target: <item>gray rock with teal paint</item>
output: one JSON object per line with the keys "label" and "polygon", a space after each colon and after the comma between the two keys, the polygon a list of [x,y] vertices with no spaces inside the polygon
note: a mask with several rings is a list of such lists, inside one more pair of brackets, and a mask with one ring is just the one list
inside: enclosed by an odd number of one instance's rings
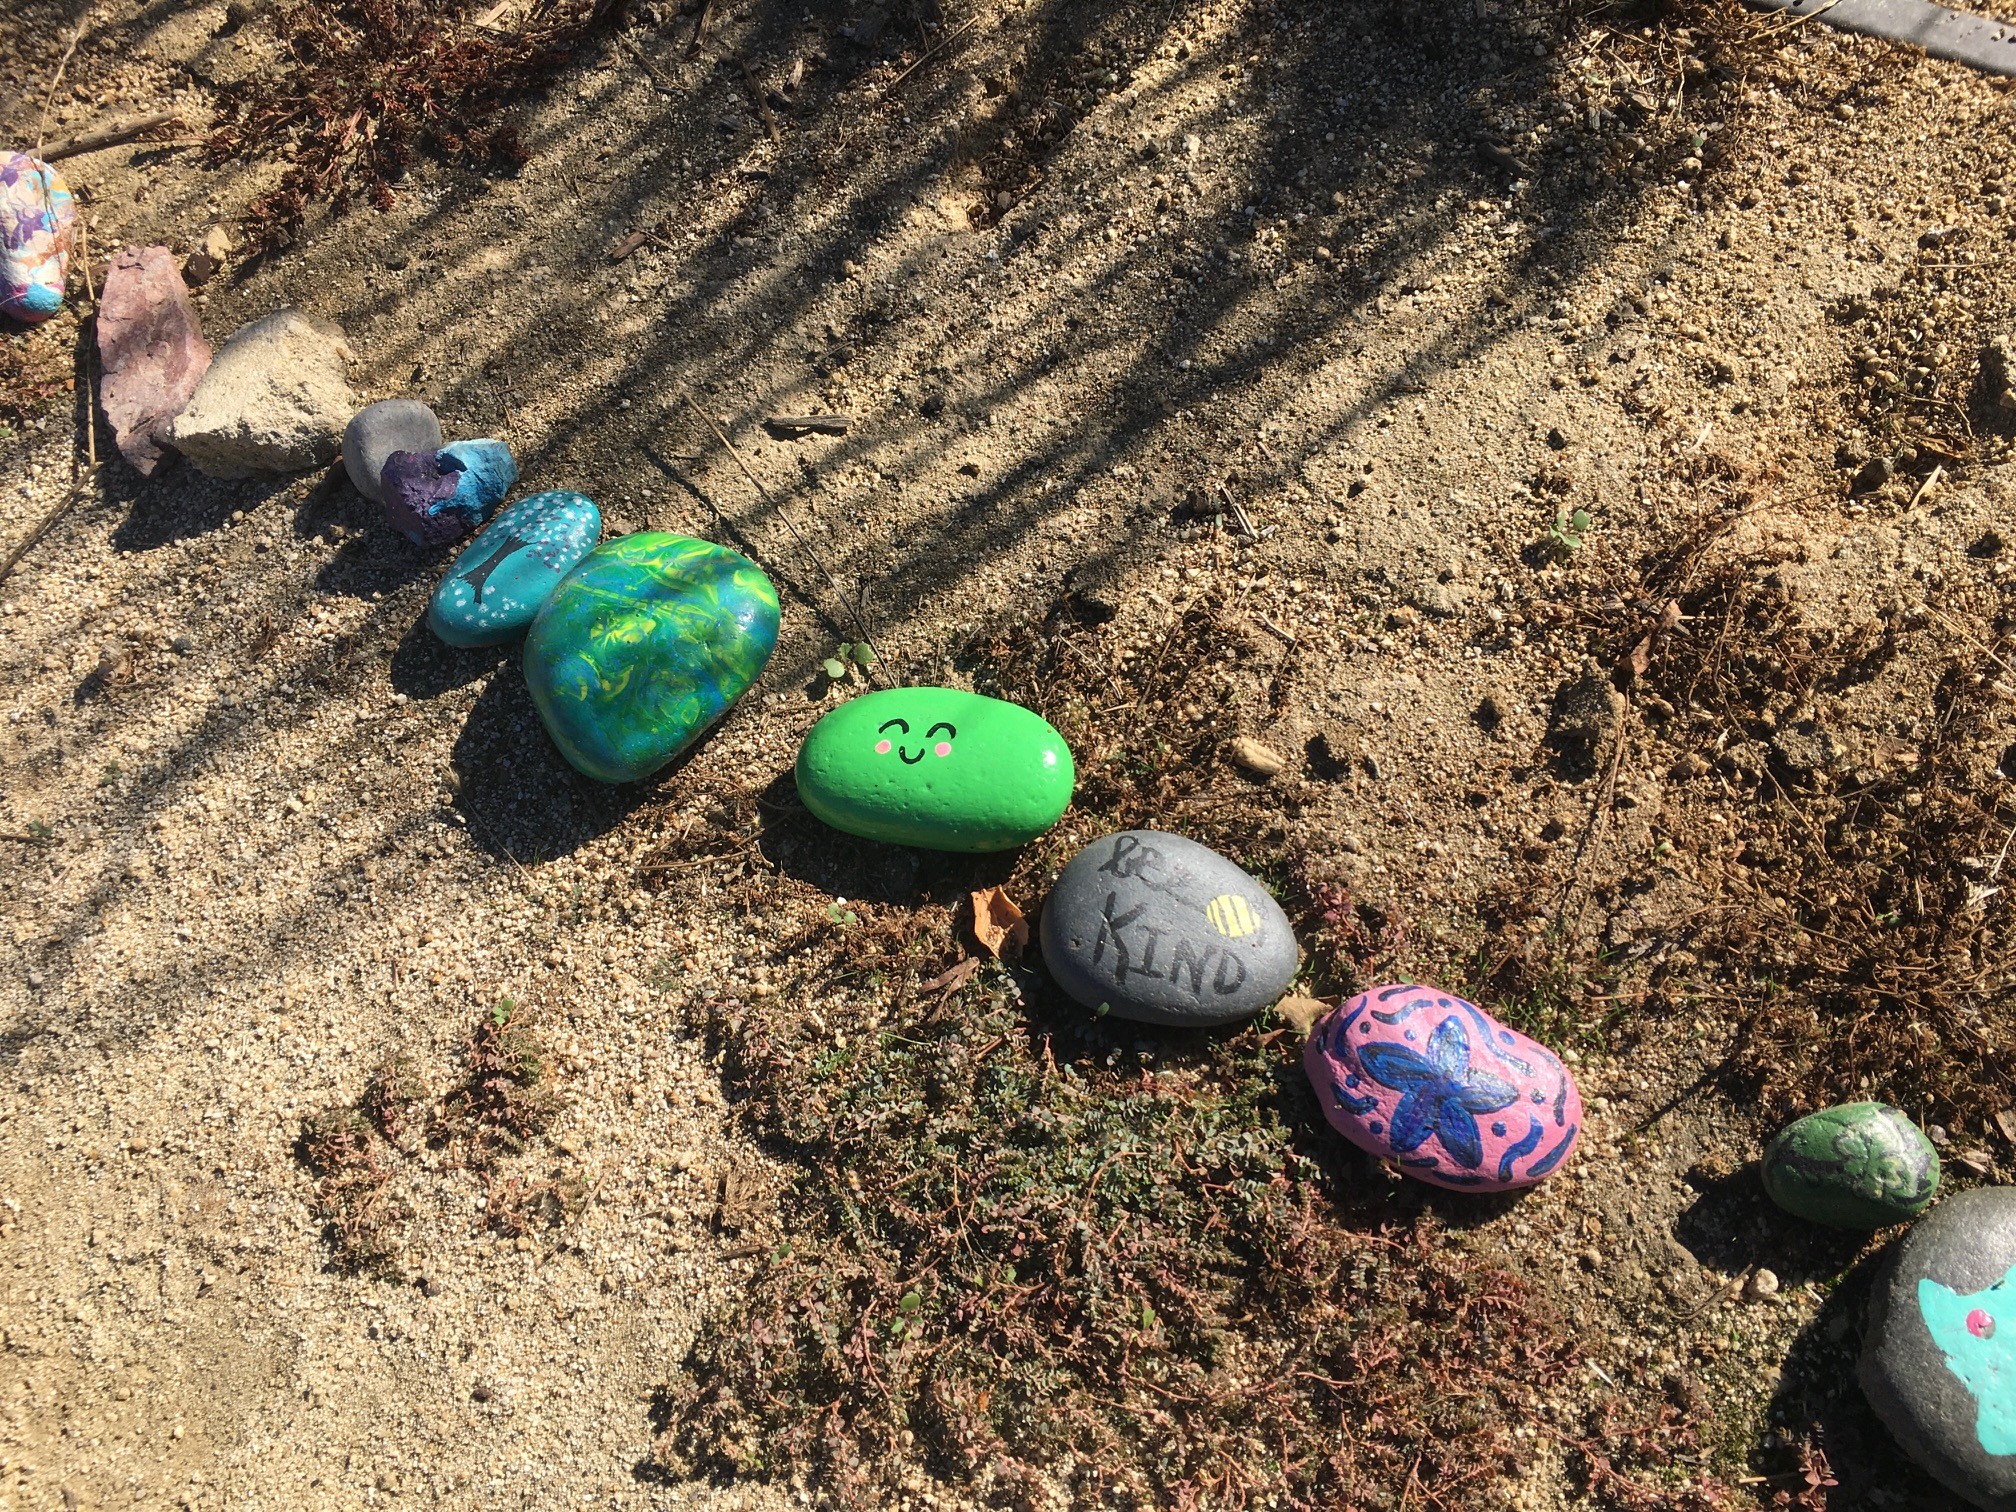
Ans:
{"label": "gray rock with teal paint", "polygon": [[434,591],[429,608],[429,626],[442,641],[459,648],[497,645],[524,632],[559,582],[596,545],[601,525],[598,507],[584,495],[568,491],[548,491],[525,498],[503,509],[460,554]]}
{"label": "gray rock with teal paint", "polygon": [[1873,1229],[1911,1220],[1931,1202],[1940,1181],[1939,1159],[1931,1142],[1905,1112],[1878,1102],[1861,1102],[1820,1110],[1787,1126],[1765,1149],[1761,1171],[1767,1193],[1784,1210],[1811,1221],[1847,1229]]}
{"label": "gray rock with teal paint", "polygon": [[443,433],[437,417],[426,404],[410,399],[388,399],[366,405],[352,416],[343,433],[342,454],[347,476],[360,494],[375,503],[384,504],[382,474],[386,461],[394,452],[434,452],[443,446]]}
{"label": "gray rock with teal paint", "polygon": [[1243,1018],[1276,1001],[1291,983],[1299,962],[1299,949],[1286,915],[1263,885],[1232,862],[1187,838],[1148,830],[1132,830],[1104,837],[1088,846],[1065,867],[1042,906],[1041,937],[1044,964],[1061,987],[1082,1005],[1127,1019],[1173,1026],[1208,1026]]}
{"label": "gray rock with teal paint", "polygon": [[1859,1375],[1866,1397],[1902,1448],[1953,1493],[1987,1512],[2016,1512],[2016,1187],[1974,1189],[1948,1197],[1904,1233],[1879,1276],[1865,1328]]}
{"label": "gray rock with teal paint", "polygon": [[533,701],[555,743],[577,770],[606,783],[638,780],[665,766],[696,741],[757,679],[775,648],[781,614],[774,587],[760,570],[740,554],[706,541],[659,531],[621,537],[596,547],[560,582],[532,622],[524,649],[524,676]]}

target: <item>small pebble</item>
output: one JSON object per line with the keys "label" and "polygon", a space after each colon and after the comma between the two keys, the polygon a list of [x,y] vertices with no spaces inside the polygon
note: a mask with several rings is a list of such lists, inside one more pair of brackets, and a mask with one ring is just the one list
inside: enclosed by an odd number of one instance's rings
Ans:
{"label": "small pebble", "polygon": [[1228,745],[1228,754],[1234,765],[1251,775],[1262,778],[1270,778],[1284,769],[1285,759],[1280,753],[1264,743],[1250,737],[1238,737]]}
{"label": "small pebble", "polygon": [[1747,1300],[1754,1301],[1764,1300],[1776,1295],[1781,1287],[1776,1273],[1767,1268],[1759,1267],[1751,1273],[1744,1285],[1744,1295]]}

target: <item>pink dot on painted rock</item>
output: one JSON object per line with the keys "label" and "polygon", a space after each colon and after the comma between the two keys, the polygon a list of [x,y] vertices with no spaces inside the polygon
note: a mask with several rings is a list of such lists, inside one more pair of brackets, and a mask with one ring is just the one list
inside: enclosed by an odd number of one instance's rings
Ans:
{"label": "pink dot on painted rock", "polygon": [[934,747],[934,754],[940,758],[949,757],[953,748],[949,742],[939,742]]}
{"label": "pink dot on painted rock", "polygon": [[878,742],[874,748],[876,754],[888,754],[892,748],[892,744],[889,740],[885,739]]}
{"label": "pink dot on painted rock", "polygon": [[1350,1141],[1412,1178],[1458,1191],[1505,1191],[1531,1186],[1560,1168],[1576,1148],[1583,1116],[1581,1100],[1569,1069],[1546,1047],[1496,1020],[1475,1005],[1432,987],[1400,984],[1378,987],[1342,1004],[1315,1024],[1304,1047],[1305,1068],[1328,1121]]}
{"label": "pink dot on painted rock", "polygon": [[1966,1325],[1971,1335],[1985,1340],[1992,1337],[1995,1331],[1995,1320],[1986,1310],[1978,1309],[1971,1310],[1966,1319]]}

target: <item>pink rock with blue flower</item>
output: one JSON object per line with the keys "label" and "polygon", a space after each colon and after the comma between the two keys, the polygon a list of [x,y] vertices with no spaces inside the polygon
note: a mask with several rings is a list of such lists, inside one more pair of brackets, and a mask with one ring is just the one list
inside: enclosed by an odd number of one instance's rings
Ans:
{"label": "pink rock with blue flower", "polygon": [[1417,1179],[1456,1191],[1508,1191],[1533,1185],[1562,1167],[1576,1145],[1583,1118],[1582,1098],[1567,1067],[1552,1052],[1463,999],[1422,985],[1380,986],[1342,1003],[1314,1025],[1304,1047],[1305,1068],[1327,1119],[1348,1140]]}
{"label": "pink rock with blue flower", "polygon": [[47,320],[62,308],[77,210],[71,191],[59,171],[32,156],[19,152],[0,154],[0,313],[30,324]]}

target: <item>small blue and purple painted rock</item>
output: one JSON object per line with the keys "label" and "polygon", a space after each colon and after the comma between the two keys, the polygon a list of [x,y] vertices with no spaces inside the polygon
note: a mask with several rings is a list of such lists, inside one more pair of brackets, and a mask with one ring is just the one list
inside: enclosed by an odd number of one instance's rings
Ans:
{"label": "small blue and purple painted rock", "polygon": [[1314,1026],[1305,1045],[1305,1067],[1327,1119],[1348,1140],[1417,1179],[1458,1191],[1505,1191],[1531,1186],[1561,1167],[1574,1148],[1583,1119],[1582,1099],[1570,1073],[1552,1052],[1463,999],[1424,986],[1379,986],[1340,1005]]}
{"label": "small blue and purple painted rock", "polygon": [[508,506],[462,551],[434,591],[429,608],[429,627],[447,644],[464,648],[497,645],[524,631],[562,578],[596,545],[602,524],[597,506],[587,496],[559,489],[540,493]]}
{"label": "small blue and purple painted rock", "polygon": [[380,476],[388,523],[417,545],[443,545],[481,526],[515,483],[519,472],[504,442],[486,439],[453,443],[432,452],[394,451],[387,457]]}

